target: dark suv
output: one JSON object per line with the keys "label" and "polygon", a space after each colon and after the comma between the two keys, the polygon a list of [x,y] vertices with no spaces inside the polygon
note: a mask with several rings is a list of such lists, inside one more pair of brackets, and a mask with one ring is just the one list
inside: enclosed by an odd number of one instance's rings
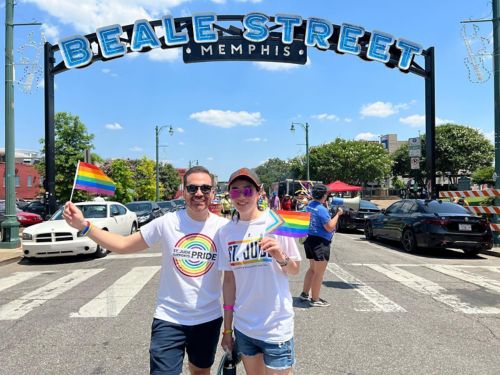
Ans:
{"label": "dark suv", "polygon": [[127,204],[126,203],[126,207],[130,210],[136,213],[138,220],[139,227],[140,227],[163,215],[163,211],[157,203],[152,201],[135,201]]}

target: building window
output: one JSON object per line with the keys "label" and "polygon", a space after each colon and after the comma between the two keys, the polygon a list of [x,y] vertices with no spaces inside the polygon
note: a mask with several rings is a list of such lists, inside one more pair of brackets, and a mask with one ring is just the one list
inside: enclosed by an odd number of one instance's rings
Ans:
{"label": "building window", "polygon": [[15,187],[20,187],[20,180],[19,176],[16,175],[15,178]]}
{"label": "building window", "polygon": [[27,187],[32,187],[32,176],[27,176]]}

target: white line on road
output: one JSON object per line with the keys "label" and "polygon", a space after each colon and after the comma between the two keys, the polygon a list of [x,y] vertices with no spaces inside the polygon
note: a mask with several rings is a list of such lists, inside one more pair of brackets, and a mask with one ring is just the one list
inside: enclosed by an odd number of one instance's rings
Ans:
{"label": "white line on road", "polygon": [[32,272],[17,272],[11,276],[1,279],[0,280],[0,292],[13,286],[43,274],[53,273],[50,271],[34,271]]}
{"label": "white line on road", "polygon": [[381,294],[371,287],[359,280],[337,265],[330,262],[327,267],[330,272],[331,272],[343,281],[353,287],[353,289],[364,297],[372,306],[359,309],[360,308],[355,308],[356,311],[366,311],[389,312],[406,312],[405,309]]}
{"label": "white line on road", "polygon": [[460,300],[458,296],[451,294],[446,294],[447,290],[439,285],[431,281],[411,273],[398,267],[390,265],[366,264],[366,266],[374,270],[383,274],[389,278],[398,282],[418,292],[429,296],[435,300],[449,306],[454,310],[468,314],[500,314],[500,309],[493,307],[474,307]]}
{"label": "white line on road", "polygon": [[0,320],[14,320],[22,317],[31,311],[35,308],[40,306],[49,300],[55,298],[61,294],[102,271],[104,269],[81,269],[75,271],[29,293],[18,299],[14,300],[7,304],[0,307]]}
{"label": "white line on road", "polygon": [[161,257],[162,253],[146,253],[142,254],[111,254],[104,258],[102,258],[102,260],[117,259],[127,259],[144,258]]}
{"label": "white line on road", "polygon": [[487,270],[495,272],[500,273],[500,266],[484,266],[484,268],[489,269]]}
{"label": "white line on road", "polygon": [[494,292],[500,293],[500,282],[495,280],[489,279],[485,277],[478,275],[472,274],[466,271],[458,269],[452,266],[444,265],[428,265],[425,267],[447,275],[482,287],[490,290]]}
{"label": "white line on road", "polygon": [[156,273],[161,268],[158,266],[150,267],[135,267],[92,300],[80,308],[77,313],[71,313],[70,316],[78,318],[97,317],[116,317],[121,311],[143,287]]}

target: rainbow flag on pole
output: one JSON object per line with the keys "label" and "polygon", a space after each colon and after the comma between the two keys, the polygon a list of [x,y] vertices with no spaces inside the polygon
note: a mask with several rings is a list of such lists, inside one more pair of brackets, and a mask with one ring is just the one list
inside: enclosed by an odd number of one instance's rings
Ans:
{"label": "rainbow flag on pole", "polygon": [[103,195],[115,195],[115,185],[113,181],[107,176],[97,167],[95,165],[83,162],[79,162],[77,167],[77,171],[75,179],[74,188],[75,189],[83,190]]}
{"label": "rainbow flag on pole", "polygon": [[280,210],[276,211],[270,210],[270,216],[275,220],[266,228],[266,232],[278,235],[299,238],[308,236],[308,231],[310,219],[310,212],[300,212]]}

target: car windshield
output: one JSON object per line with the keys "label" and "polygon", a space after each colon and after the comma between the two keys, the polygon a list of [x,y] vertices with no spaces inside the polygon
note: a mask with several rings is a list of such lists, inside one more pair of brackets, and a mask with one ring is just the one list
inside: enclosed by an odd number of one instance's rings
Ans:
{"label": "car windshield", "polygon": [[174,202],[177,205],[185,205],[185,200],[183,199],[175,199]]}
{"label": "car windshield", "polygon": [[469,211],[460,205],[448,202],[431,201],[425,203],[424,206],[425,211],[429,213],[444,214],[469,214]]}
{"label": "car windshield", "polygon": [[167,202],[167,201],[165,202],[158,202],[158,205],[162,208],[171,208],[173,207],[173,203],[171,202]]}
{"label": "car windshield", "polygon": [[370,209],[379,210],[379,207],[373,203],[369,201],[363,200],[361,200],[360,203],[360,208],[363,209]]}
{"label": "car windshield", "polygon": [[148,211],[152,211],[152,205],[149,203],[130,203],[126,205],[130,210],[135,212]]}

